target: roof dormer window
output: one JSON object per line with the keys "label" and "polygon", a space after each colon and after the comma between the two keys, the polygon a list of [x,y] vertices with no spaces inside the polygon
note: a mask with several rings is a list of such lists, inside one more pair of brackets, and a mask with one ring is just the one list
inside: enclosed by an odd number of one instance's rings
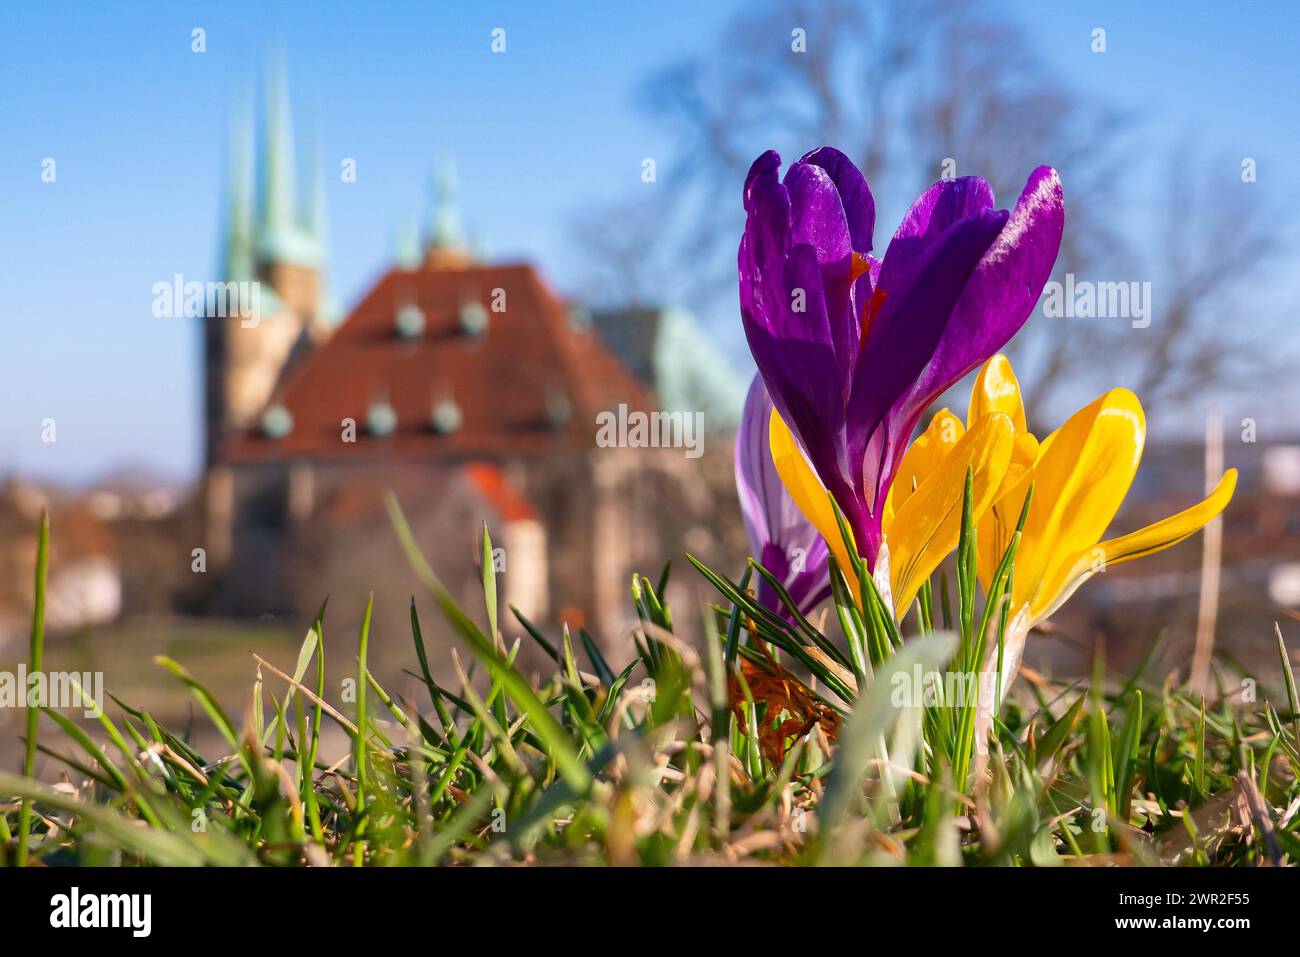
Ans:
{"label": "roof dormer window", "polygon": [[552,429],[561,429],[569,424],[572,414],[572,405],[566,393],[557,389],[552,389],[548,394],[546,404],[546,413],[548,423]]}
{"label": "roof dormer window", "polygon": [[448,435],[459,430],[463,422],[463,416],[460,408],[456,402],[449,397],[435,402],[431,415],[431,426],[434,432],[441,435]]}
{"label": "roof dormer window", "polygon": [[396,331],[399,337],[408,340],[418,339],[424,332],[426,325],[425,313],[415,303],[409,303],[398,308],[395,318]]}
{"label": "roof dormer window", "polygon": [[385,401],[379,401],[371,404],[367,412],[366,423],[369,434],[376,437],[383,437],[390,436],[397,428],[397,414],[391,405]]}
{"label": "roof dormer window", "polygon": [[482,334],[487,328],[489,318],[486,308],[477,300],[466,300],[459,308],[458,317],[461,330],[466,334],[476,336]]}
{"label": "roof dormer window", "polygon": [[270,439],[281,439],[286,437],[291,433],[293,425],[293,418],[288,409],[281,405],[277,404],[268,407],[263,414],[261,424],[263,434]]}

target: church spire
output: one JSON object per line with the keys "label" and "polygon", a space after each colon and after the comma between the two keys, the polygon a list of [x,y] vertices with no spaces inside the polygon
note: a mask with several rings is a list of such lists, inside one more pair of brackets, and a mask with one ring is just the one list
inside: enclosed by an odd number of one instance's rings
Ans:
{"label": "church spire", "polygon": [[425,232],[425,263],[432,267],[451,267],[468,265],[472,258],[467,249],[459,212],[455,202],[456,174],[454,159],[447,157],[436,172],[430,176],[429,199]]}
{"label": "church spire", "polygon": [[277,60],[270,69],[264,92],[264,101],[261,170],[261,215],[263,227],[267,229],[282,228],[291,224],[293,219],[295,185],[294,181],[292,127],[287,86],[282,62]]}
{"label": "church spire", "polygon": [[295,172],[293,130],[287,86],[282,59],[277,57],[268,70],[259,159],[259,183],[258,254],[259,264],[274,263],[290,264],[320,270],[323,258],[322,234],[324,227],[323,183],[313,183],[314,192],[303,194],[300,201]]}
{"label": "church spire", "polygon": [[308,137],[308,147],[303,167],[304,194],[301,215],[302,228],[318,248],[320,259],[324,261],[328,230],[324,180],[320,160],[320,153],[317,139],[314,133]]}
{"label": "church spire", "polygon": [[252,172],[252,117],[246,93],[238,97],[237,105],[231,110],[227,163],[227,175],[221,269],[224,281],[239,281],[253,278],[255,271]]}

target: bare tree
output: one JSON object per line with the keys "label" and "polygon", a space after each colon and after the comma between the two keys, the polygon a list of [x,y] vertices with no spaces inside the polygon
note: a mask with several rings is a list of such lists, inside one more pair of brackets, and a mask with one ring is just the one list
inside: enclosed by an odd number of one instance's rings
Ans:
{"label": "bare tree", "polygon": [[662,304],[663,289],[660,278],[666,270],[665,206],[652,197],[621,200],[581,210],[573,220],[571,233],[589,268],[581,292],[585,301],[594,305],[613,308],[640,308]]}
{"label": "bare tree", "polygon": [[[755,16],[747,6],[724,32],[715,50],[668,66],[648,80],[645,107],[677,135],[678,149],[652,198],[635,207],[590,214],[576,227],[606,298],[687,301],[702,313],[735,314],[735,246],[743,223],[739,188],[750,162],[766,148],[777,148],[788,161],[819,144],[835,145],[856,159],[881,204],[877,254],[884,249],[890,221],[919,190],[951,168],[988,177],[1002,206],[1012,205],[1031,167],[1046,162],[1059,168],[1067,192],[1067,225],[1057,273],[1100,282],[1151,278],[1161,293],[1151,328],[1102,319],[1084,326],[1051,320],[1031,321],[1012,348],[1025,385],[1039,410],[1067,397],[1071,372],[1101,359],[1124,370],[1150,405],[1228,381],[1242,356],[1242,335],[1217,312],[1231,290],[1239,292],[1255,276],[1277,244],[1261,216],[1245,207],[1221,164],[1212,178],[1184,169],[1167,180],[1180,195],[1165,209],[1152,208],[1178,240],[1153,253],[1124,235],[1132,202],[1150,203],[1150,191],[1134,196],[1135,171],[1158,155],[1133,119],[1072,89],[1041,62],[1019,28],[982,6],[976,12],[951,0],[886,0],[867,4],[836,0],[789,0]],[[1244,231],[1228,254],[1209,245],[1187,251],[1184,244],[1207,228]],[[622,231],[599,228],[613,217]]]}
{"label": "bare tree", "polygon": [[1284,359],[1275,346],[1279,321],[1254,309],[1253,294],[1275,262],[1285,243],[1265,198],[1240,180],[1238,161],[1225,155],[1199,160],[1200,149],[1190,140],[1167,153],[1160,168],[1165,180],[1167,202],[1158,212],[1166,236],[1151,269],[1158,298],[1159,333],[1143,351],[1139,390],[1141,395],[1178,400],[1210,382],[1257,386],[1262,373],[1273,372]]}

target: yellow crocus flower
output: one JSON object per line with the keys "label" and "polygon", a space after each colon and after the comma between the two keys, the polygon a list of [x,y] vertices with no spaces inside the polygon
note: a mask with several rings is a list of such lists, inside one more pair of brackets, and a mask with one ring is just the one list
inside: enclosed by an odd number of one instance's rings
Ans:
{"label": "yellow crocus flower", "polygon": [[[1132,484],[1145,442],[1145,416],[1139,399],[1127,389],[1113,389],[1082,409],[1040,443],[1028,429],[1021,392],[1009,360],[997,354],[982,367],[974,385],[965,425],[947,409],[940,410],[906,452],[882,511],[886,569],[877,568],[877,585],[891,593],[897,619],[903,616],[923,583],[958,543],[962,494],[967,468],[972,469],[978,537],[978,568],[986,589],[1013,535],[1030,484],[1035,492],[1015,561],[1012,600],[1017,638],[1058,609],[1083,582],[1106,567],[1163,550],[1189,537],[1222,512],[1235,491],[1236,469],[1228,470],[1210,495],[1197,505],[1132,533],[1112,539],[1102,539]],[[851,567],[827,494],[786,425],[773,414],[770,437],[775,464],[791,497],[824,538],[842,568]]]}
{"label": "yellow crocus flower", "polygon": [[[1003,491],[1003,481],[1012,460],[1016,434],[1012,418],[993,411],[968,430],[962,429],[960,421],[946,411],[936,415],[923,435],[908,449],[881,514],[885,545],[877,557],[875,575],[877,584],[901,620],[921,586],[959,542],[965,476],[971,471],[975,515],[978,519]],[[774,410],[770,426],[770,443],[775,465],[791,498],[824,538],[859,601],[858,583],[853,579],[849,557],[826,492],[789,429]]]}
{"label": "yellow crocus flower", "polygon": [[[1145,416],[1138,397],[1126,389],[1112,389],[1070,417],[1065,424],[1038,444],[1027,431],[1019,387],[1008,359],[1000,355],[989,359],[976,379],[968,419],[973,422],[987,415],[1005,416],[1017,423],[1016,457],[996,502],[984,515],[978,529],[979,572],[986,589],[1015,528],[1030,482],[1035,490],[1014,565],[1012,609],[1026,609],[1029,627],[1049,617],[1090,577],[1106,567],[1163,550],[1189,537],[1222,512],[1235,492],[1236,469],[1228,469],[1210,495],[1197,505],[1132,533],[1111,540],[1102,538],[1125,498],[1138,469],[1145,441]],[[1032,463],[1025,467],[1023,457],[1036,447]]]}

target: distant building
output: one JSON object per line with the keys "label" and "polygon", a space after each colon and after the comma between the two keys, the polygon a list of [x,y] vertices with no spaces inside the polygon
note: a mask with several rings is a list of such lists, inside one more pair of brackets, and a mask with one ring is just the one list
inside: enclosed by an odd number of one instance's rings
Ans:
{"label": "distant building", "polygon": [[656,393],[666,410],[698,410],[703,414],[711,432],[735,431],[750,382],[737,373],[731,363],[690,313],[678,308],[659,309],[636,308],[593,312],[592,319],[600,336],[641,382]]}
{"label": "distant building", "polygon": [[383,491],[394,491],[438,573],[455,590],[475,591],[475,530],[486,519],[500,551],[505,598],[529,615],[616,630],[627,614],[630,572],[658,569],[691,518],[688,463],[677,449],[596,448],[596,418],[602,411],[655,409],[655,395],[603,343],[585,312],[560,300],[531,263],[480,263],[462,241],[448,177],[440,178],[421,249],[406,253],[335,327],[324,304],[324,219],[318,185],[304,206],[294,180],[287,98],[279,85],[266,108],[255,212],[245,135],[236,133],[226,227],[223,281],[259,280],[262,318],[255,324],[210,315],[205,332],[207,455],[204,546],[213,583],[210,606],[221,613],[258,614],[312,610],[326,594],[382,588],[405,563],[383,508]]}
{"label": "distant building", "polygon": [[83,500],[70,497],[57,498],[39,486],[11,479],[0,485],[0,610],[0,650],[14,647],[30,633],[34,588],[34,577],[41,513],[46,510],[52,516],[45,604],[45,626],[52,634],[113,622],[121,611],[123,587],[117,546],[109,529]]}

